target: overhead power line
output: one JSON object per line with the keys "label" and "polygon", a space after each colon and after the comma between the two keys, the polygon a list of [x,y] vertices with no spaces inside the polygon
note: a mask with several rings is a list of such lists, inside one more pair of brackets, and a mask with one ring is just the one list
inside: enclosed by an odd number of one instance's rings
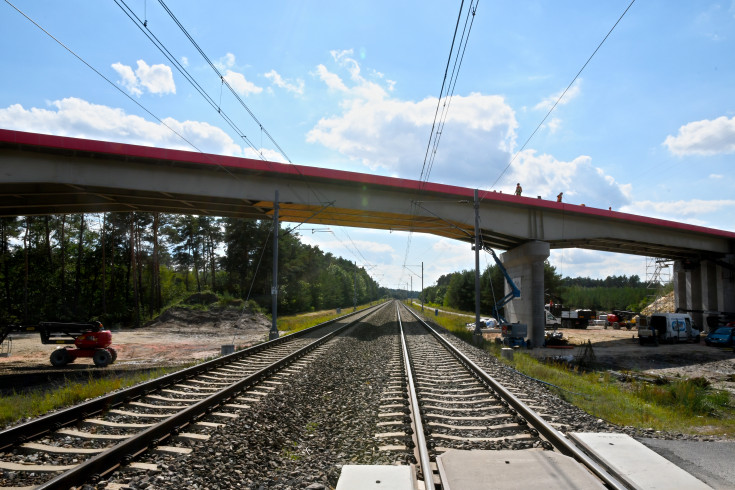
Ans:
{"label": "overhead power line", "polygon": [[158,0],[161,5],[201,55],[214,71],[223,83],[248,113],[263,132],[288,162],[293,163],[280,146],[265,128],[252,111],[233,88],[215,65],[202,49],[175,15],[169,8],[163,0]]}
{"label": "overhead power line", "polygon": [[549,116],[554,110],[565,95],[607,39],[635,2],[635,0],[631,0],[631,2],[620,16],[577,73],[540,122],[532,133],[527,139],[519,150],[515,153],[510,161],[493,183],[491,189],[495,187],[495,186],[514,162],[518,156],[525,148],[544,123]]}
{"label": "overhead power line", "polygon": [[[448,116],[449,110],[456,86],[459,74],[466,50],[470,34],[474,21],[477,7],[479,0],[474,1],[476,2],[471,2],[465,16],[465,20],[463,30],[460,39],[459,47],[455,53],[453,66],[447,93],[442,96],[441,93],[437,104],[437,108],[442,104],[442,109],[436,131],[433,135],[433,144],[430,139],[431,150],[429,157],[428,167],[425,164],[426,170],[423,182],[428,182],[435,160],[440,140],[443,133],[446,120]],[[427,147],[427,154],[429,150]]]}
{"label": "overhead power line", "polygon": [[197,151],[203,153],[197,146],[166,123],[138,101],[136,100],[122,89],[89,63],[73,50],[40,25],[38,23],[8,0],[5,0],[5,2],[63,48],[85,65],[140,108],[156,120],[162,125],[168,129]]}
{"label": "overhead power line", "polygon": [[158,49],[203,98],[210,104],[241,139],[263,160],[265,159],[260,151],[226,113],[221,107],[221,103],[217,103],[178,60],[168,49],[158,37],[148,28],[148,24],[146,20],[141,20],[127,4],[124,0],[113,0],[139,29]]}

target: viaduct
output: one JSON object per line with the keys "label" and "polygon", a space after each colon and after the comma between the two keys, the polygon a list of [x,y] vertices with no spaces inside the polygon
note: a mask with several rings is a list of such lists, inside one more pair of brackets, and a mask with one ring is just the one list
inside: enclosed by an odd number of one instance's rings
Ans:
{"label": "viaduct", "polygon": [[505,250],[500,259],[521,290],[521,297],[506,305],[506,318],[528,324],[532,345],[541,345],[545,333],[543,264],[552,248],[581,248],[663,258],[675,261],[674,280],[676,307],[691,312],[696,324],[706,327],[706,316],[735,311],[735,232],[719,230],[606,210],[479,190],[476,202],[474,189],[396,178],[208,154],[47,135],[0,129],[0,216],[19,216],[72,213],[145,211],[265,219],[273,217],[277,190],[279,218],[284,221],[430,233],[474,244],[476,216],[481,246]]}

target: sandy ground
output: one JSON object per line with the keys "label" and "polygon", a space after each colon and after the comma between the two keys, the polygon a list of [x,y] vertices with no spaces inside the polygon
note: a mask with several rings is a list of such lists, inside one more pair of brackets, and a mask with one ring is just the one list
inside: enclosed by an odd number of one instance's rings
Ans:
{"label": "sandy ground", "polygon": [[[241,314],[236,308],[209,313],[184,310],[170,313],[155,323],[141,328],[113,331],[113,347],[118,351],[118,357],[114,365],[118,369],[162,366],[179,364],[213,357],[220,354],[222,345],[248,346],[267,339],[270,326],[269,320],[262,315]],[[0,358],[0,374],[16,374],[21,371],[38,371],[44,369],[54,370],[48,359],[56,345],[43,345],[37,333],[11,334],[12,342],[10,356]],[[97,369],[90,358],[80,358],[68,367],[76,369]],[[7,340],[2,347],[7,348]]]}

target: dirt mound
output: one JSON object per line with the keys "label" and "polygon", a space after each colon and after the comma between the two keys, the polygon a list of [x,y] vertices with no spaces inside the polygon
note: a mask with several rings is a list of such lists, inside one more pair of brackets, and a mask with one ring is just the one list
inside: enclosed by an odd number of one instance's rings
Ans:
{"label": "dirt mound", "polygon": [[663,313],[665,312],[672,313],[676,311],[674,295],[674,291],[671,291],[670,293],[657,299],[652,303],[641,311],[642,314],[647,316],[656,313]]}
{"label": "dirt mound", "polygon": [[247,310],[243,312],[241,308],[229,307],[213,307],[205,311],[180,307],[173,307],[161,314],[157,319],[145,326],[154,329],[170,329],[183,330],[189,328],[199,329],[236,330],[268,330],[272,323],[263,313],[254,313]]}

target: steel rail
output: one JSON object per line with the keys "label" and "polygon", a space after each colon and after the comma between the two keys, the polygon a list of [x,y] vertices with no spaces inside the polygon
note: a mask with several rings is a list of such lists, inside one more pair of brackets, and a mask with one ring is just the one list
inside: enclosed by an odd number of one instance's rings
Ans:
{"label": "steel rail", "polygon": [[401,337],[402,353],[409,389],[409,395],[413,417],[414,431],[416,438],[416,448],[419,453],[419,459],[424,479],[424,486],[425,490],[435,490],[433,472],[423,426],[421,418],[422,416],[419,404],[409,352],[401,320],[399,306],[396,304],[396,311]]}
{"label": "steel rail", "polygon": [[563,454],[573,458],[586,467],[610,488],[616,490],[624,490],[629,488],[622,483],[623,478],[613,472],[607,471],[599,465],[539,415],[476,364],[447,340],[409,308],[404,305],[407,310],[450,352],[463,364],[480,379],[489,385],[559,451]]}
{"label": "steel rail", "polygon": [[309,334],[319,329],[343,320],[367,310],[361,310],[357,312],[352,312],[309,328],[226,355],[110,394],[43,416],[22,424],[0,431],[0,452],[34,438],[75,423],[80,420],[121,405],[166,387],[260,352]]}
{"label": "steel rail", "polygon": [[99,480],[145,451],[177,433],[211,411],[215,407],[235,397],[246,388],[254,385],[325,343],[332,338],[375,312],[377,307],[359,311],[364,314],[358,318],[262,369],[176,414],[171,417],[140,432],[41,485],[36,489],[63,489],[81,485],[92,480]]}

